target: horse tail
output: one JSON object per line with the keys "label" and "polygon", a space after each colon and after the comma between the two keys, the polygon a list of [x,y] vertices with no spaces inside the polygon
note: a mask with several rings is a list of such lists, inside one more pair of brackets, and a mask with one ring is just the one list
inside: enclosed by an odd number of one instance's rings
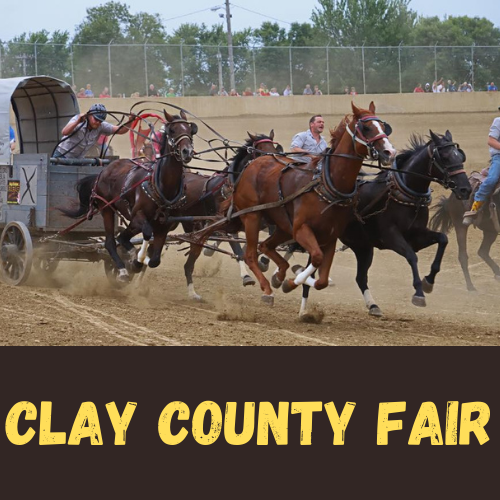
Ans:
{"label": "horse tail", "polygon": [[448,233],[453,225],[453,222],[450,213],[448,204],[449,206],[450,197],[442,196],[434,207],[436,210],[429,222],[429,226],[431,230],[435,231],[439,231],[444,233]]}
{"label": "horse tail", "polygon": [[92,174],[78,181],[76,185],[76,188],[79,195],[79,202],[74,201],[67,207],[58,207],[58,210],[64,215],[71,218],[76,219],[88,213],[90,208],[90,201],[92,193],[98,174]]}

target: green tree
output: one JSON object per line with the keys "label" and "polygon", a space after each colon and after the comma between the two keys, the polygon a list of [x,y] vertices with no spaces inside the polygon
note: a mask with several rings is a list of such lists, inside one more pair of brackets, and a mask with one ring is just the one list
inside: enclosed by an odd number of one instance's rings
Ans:
{"label": "green tree", "polygon": [[164,86],[167,64],[163,57],[163,52],[158,44],[165,44],[166,34],[158,14],[139,13],[132,16],[127,5],[112,1],[103,5],[87,9],[87,16],[77,28],[73,41],[75,58],[75,74],[79,87],[91,82],[95,94],[105,86],[109,86],[110,70],[113,94],[124,93],[128,95],[135,91],[145,94],[148,83],[154,83],[157,88]]}

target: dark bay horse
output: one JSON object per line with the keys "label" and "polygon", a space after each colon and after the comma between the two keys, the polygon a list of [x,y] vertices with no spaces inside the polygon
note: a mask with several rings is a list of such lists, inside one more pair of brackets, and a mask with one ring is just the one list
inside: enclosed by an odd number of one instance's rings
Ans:
{"label": "dark bay horse", "polygon": [[[464,276],[466,283],[467,291],[477,291],[471,280],[468,266],[467,237],[469,226],[464,225],[462,222],[464,214],[471,202],[467,203],[452,195],[447,198],[442,197],[436,205],[436,211],[430,222],[431,227],[436,230],[439,229],[446,233],[450,230],[452,226],[455,228],[457,243],[458,243],[458,257]],[[490,257],[490,250],[500,231],[500,193],[496,193],[481,211],[474,223],[474,225],[482,231],[483,235],[482,241],[478,250],[478,254],[490,268],[493,272],[495,279],[500,281],[500,268],[496,262]]]}
{"label": "dark bay horse", "polygon": [[[422,307],[426,305],[424,292],[431,293],[448,241],[446,235],[427,228],[431,198],[430,183],[434,181],[452,190],[457,199],[467,199],[472,191],[464,169],[465,154],[458,147],[448,130],[443,136],[430,132],[430,141],[426,142],[420,137],[413,135],[410,140],[410,148],[403,151],[396,157],[392,170],[382,172],[372,181],[361,180],[358,188],[359,196],[358,204],[353,211],[350,222],[340,238],[342,242],[354,251],[357,261],[357,270],[356,281],[362,293],[370,315],[381,316],[382,312],[374,300],[368,287],[368,272],[373,260],[374,248],[391,250],[406,258],[411,268],[415,293],[412,298],[412,304]],[[430,272],[422,281],[419,275],[417,252],[434,244],[438,246]],[[307,314],[307,290],[304,291],[300,313],[301,317]]]}
{"label": "dark bay horse", "polygon": [[[185,172],[186,194],[186,203],[179,213],[183,216],[214,216],[219,212],[221,203],[225,200],[225,189],[232,190],[232,186],[238,182],[239,176],[250,161],[264,154],[271,154],[281,153],[284,149],[274,141],[274,132],[272,129],[269,136],[262,134],[255,135],[248,133],[249,137],[244,145],[240,146],[226,171],[209,176]],[[195,291],[192,277],[195,264],[203,248],[199,245],[191,244],[187,261],[184,266],[189,298],[196,300],[202,299]],[[256,284],[254,280],[248,273],[243,258],[243,252],[241,246],[238,242],[230,242],[231,247],[240,265],[240,271],[244,286]],[[186,233],[192,232],[196,228],[197,222],[183,222],[182,225]]]}
{"label": "dark bay horse", "polygon": [[[258,249],[276,263],[279,269],[273,277],[273,286],[278,287],[283,283],[283,291],[288,292],[308,281],[318,290],[328,286],[328,277],[335,251],[336,241],[343,232],[350,216],[350,208],[356,196],[356,177],[367,154],[386,165],[391,163],[396,153],[387,136],[390,132],[390,126],[375,116],[375,106],[372,101],[368,110],[361,109],[352,104],[353,115],[344,117],[331,137],[338,143],[334,151],[328,150],[306,167],[297,167],[291,159],[283,159],[267,156],[257,158],[244,171],[233,195],[231,210],[235,213],[240,212],[239,219],[243,225],[247,239],[246,262],[258,280],[263,292],[262,300],[269,305],[274,304],[274,296],[269,283],[258,266]],[[310,254],[312,263],[293,280],[285,280],[288,263],[276,250],[277,246],[293,238]],[[277,227],[274,233],[262,243],[258,244],[259,231],[263,219]],[[319,268],[319,279],[314,281],[310,276]]]}
{"label": "dark bay horse", "polygon": [[[185,204],[186,197],[184,187],[184,165],[189,163],[194,156],[193,137],[197,132],[197,125],[188,121],[185,112],[173,116],[165,111],[164,131],[160,136],[160,157],[153,165],[150,172],[143,164],[122,158],[113,162],[98,175],[92,175],[84,178],[77,184],[80,206],[76,208],[61,208],[62,213],[74,219],[86,214],[94,207],[101,211],[106,235],[105,246],[118,270],[117,281],[129,281],[129,273],[124,262],[118,253],[115,238],[115,211],[119,212],[129,223],[128,227],[121,232],[117,239],[120,244],[127,252],[133,264],[130,268],[138,272],[146,262],[152,269],[160,264],[161,254],[170,226],[165,222],[170,214],[175,212]],[[130,240],[134,235],[143,232],[144,242],[136,260],[136,251]],[[149,258],[146,254],[147,246],[154,233],[154,237]]]}

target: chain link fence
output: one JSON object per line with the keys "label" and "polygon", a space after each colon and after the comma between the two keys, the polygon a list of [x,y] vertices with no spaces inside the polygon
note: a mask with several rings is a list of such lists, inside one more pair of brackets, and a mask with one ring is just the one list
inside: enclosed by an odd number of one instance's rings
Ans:
{"label": "chain link fence", "polygon": [[[475,91],[486,90],[487,83],[500,80],[500,46],[401,46],[394,47],[233,47],[234,74],[237,92],[241,93],[248,88],[255,92],[263,82],[269,89],[275,86],[281,95],[286,85],[291,85],[294,94],[301,94],[306,85],[317,85],[324,94],[341,94],[353,87],[357,93],[391,93],[412,92],[418,83],[431,83],[441,78],[455,82],[457,87],[463,82],[470,83]],[[163,96],[171,87],[178,96],[207,96],[212,83],[224,87],[229,93],[230,67],[227,46],[159,45],[67,45],[12,43],[0,44],[0,78],[47,74],[68,81],[79,89],[90,83],[96,96],[107,86],[112,96],[147,95],[150,84],[161,90]]]}

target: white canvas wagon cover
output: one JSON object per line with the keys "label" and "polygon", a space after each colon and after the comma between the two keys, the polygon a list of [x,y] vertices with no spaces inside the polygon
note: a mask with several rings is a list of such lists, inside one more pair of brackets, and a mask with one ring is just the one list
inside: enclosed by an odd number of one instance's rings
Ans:
{"label": "white canvas wagon cover", "polygon": [[79,108],[76,96],[68,83],[49,76],[34,76],[4,79],[0,79],[0,164],[10,163],[9,125],[11,104],[15,115],[17,124],[17,137],[20,153],[52,153],[60,138],[61,131],[72,116],[79,113]]}

